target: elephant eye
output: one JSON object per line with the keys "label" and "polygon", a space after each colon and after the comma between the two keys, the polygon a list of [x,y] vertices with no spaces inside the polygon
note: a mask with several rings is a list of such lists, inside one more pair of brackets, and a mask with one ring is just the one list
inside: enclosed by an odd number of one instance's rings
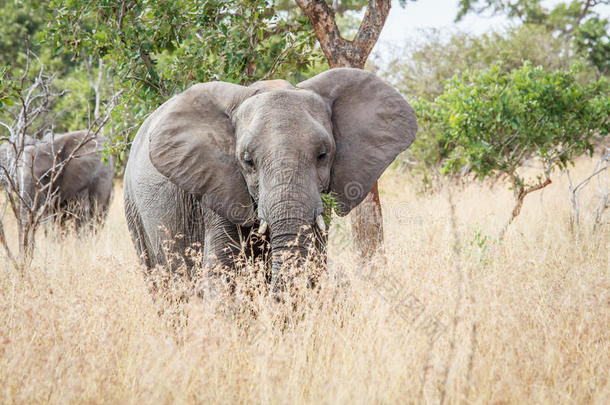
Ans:
{"label": "elephant eye", "polygon": [[318,156],[318,160],[323,160],[328,155],[327,152],[321,152]]}
{"label": "elephant eye", "polygon": [[254,163],[252,159],[249,154],[245,154],[243,157],[243,161],[246,166],[249,167],[253,168],[254,167]]}

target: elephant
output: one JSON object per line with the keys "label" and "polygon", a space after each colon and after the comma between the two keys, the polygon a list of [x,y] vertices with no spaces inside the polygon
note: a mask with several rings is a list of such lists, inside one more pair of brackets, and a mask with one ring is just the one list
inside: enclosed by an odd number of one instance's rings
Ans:
{"label": "elephant", "polygon": [[[106,218],[113,189],[114,165],[114,158],[110,156],[107,163],[103,162],[99,153],[108,141],[105,136],[88,133],[87,129],[54,135],[47,135],[38,141],[26,136],[23,150],[18,159],[13,177],[18,184],[21,196],[26,205],[39,210],[46,204],[45,215],[52,216],[62,227],[72,220],[78,230],[84,225],[98,223]],[[11,156],[15,153],[10,144],[5,143],[0,150],[0,165],[8,169]],[[49,204],[45,202],[47,194],[47,189],[54,198]],[[53,185],[47,188],[52,176],[57,176]],[[63,162],[67,162],[63,168]]]}
{"label": "elephant", "polygon": [[[270,282],[277,284],[287,260],[307,253],[312,243],[325,256],[326,236],[321,194],[332,193],[338,215],[345,215],[362,201],[391,162],[415,140],[417,124],[413,109],[396,90],[370,72],[352,68],[334,68],[293,86],[285,80],[260,81],[248,86],[216,81],[196,84],[165,102],[144,121],[134,139],[124,177],[124,203],[126,219],[137,252],[148,268],[169,264],[166,240],[179,235],[172,243],[174,253],[182,254],[194,242],[202,246],[206,265],[234,268],[233,258],[240,253],[240,235],[264,235],[263,243],[270,258]],[[190,262],[183,256],[182,264]]]}

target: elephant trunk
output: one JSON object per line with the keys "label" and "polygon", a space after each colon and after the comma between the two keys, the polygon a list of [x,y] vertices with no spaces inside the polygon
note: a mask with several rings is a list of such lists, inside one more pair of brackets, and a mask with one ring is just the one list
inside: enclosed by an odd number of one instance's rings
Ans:
{"label": "elephant trunk", "polygon": [[287,166],[285,160],[275,161],[279,166],[270,165],[269,169],[261,182],[259,205],[259,212],[262,221],[266,221],[269,230],[271,250],[272,268],[272,285],[275,290],[280,289],[288,281],[290,270],[299,265],[308,255],[314,243],[314,226],[317,216],[323,212],[323,208],[315,172],[302,160],[297,157]]}
{"label": "elephant trunk", "polygon": [[289,278],[292,269],[300,264],[307,257],[311,243],[311,228],[303,226],[305,222],[298,220],[289,219],[280,223],[274,228],[272,225],[271,238],[272,266],[272,284],[274,289],[281,288]]}
{"label": "elephant trunk", "polygon": [[312,245],[313,235],[312,227],[316,210],[315,199],[313,204],[309,201],[298,199],[279,198],[279,202],[266,206],[264,210],[267,223],[269,228],[271,247],[272,269],[272,284],[276,290],[284,285],[289,277],[290,270],[301,263],[307,256]]}

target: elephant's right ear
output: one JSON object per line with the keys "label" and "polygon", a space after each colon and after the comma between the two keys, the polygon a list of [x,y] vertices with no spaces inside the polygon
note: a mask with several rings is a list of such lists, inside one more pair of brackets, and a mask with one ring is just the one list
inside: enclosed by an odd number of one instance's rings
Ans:
{"label": "elephant's right ear", "polygon": [[235,156],[235,140],[234,129],[230,117],[233,110],[247,98],[255,94],[257,90],[220,81],[195,85],[167,102],[157,110],[151,118],[149,130],[149,157],[154,167],[171,181],[189,193],[202,198],[204,204],[220,215],[238,224],[247,224],[254,216],[253,205],[244,179]]}

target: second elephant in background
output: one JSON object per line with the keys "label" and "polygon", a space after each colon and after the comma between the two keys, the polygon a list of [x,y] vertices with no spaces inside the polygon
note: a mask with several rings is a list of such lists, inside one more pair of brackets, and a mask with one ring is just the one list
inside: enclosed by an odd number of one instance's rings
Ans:
{"label": "second elephant in background", "polygon": [[[19,189],[22,201],[22,211],[28,207],[35,209],[44,208],[46,216],[52,219],[61,226],[72,224],[78,229],[86,225],[97,225],[106,218],[113,189],[114,157],[109,156],[106,162],[103,161],[102,152],[109,141],[106,137],[81,130],[52,136],[48,135],[39,140],[27,137],[23,149],[12,167],[17,168],[10,175],[15,185]],[[0,151],[0,165],[8,168],[14,159],[15,151],[10,144],[4,143]],[[52,196],[52,200],[47,200],[47,196]]]}

